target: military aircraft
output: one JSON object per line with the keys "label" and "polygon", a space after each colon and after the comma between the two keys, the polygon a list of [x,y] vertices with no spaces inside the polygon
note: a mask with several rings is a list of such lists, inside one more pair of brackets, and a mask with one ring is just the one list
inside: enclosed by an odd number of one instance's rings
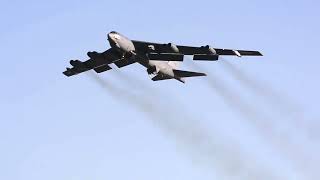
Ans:
{"label": "military aircraft", "polygon": [[100,73],[113,69],[108,65],[114,63],[119,68],[135,63],[138,63],[145,67],[150,77],[153,81],[165,80],[170,79],[174,79],[184,83],[184,78],[199,76],[206,76],[206,73],[186,71],[176,69],[179,62],[183,61],[185,55],[192,55],[194,60],[198,60],[215,61],[219,59],[219,56],[223,55],[238,56],[238,57],[245,56],[262,56],[262,54],[258,51],[239,50],[214,48],[208,45],[199,47],[183,46],[170,43],[165,44],[131,40],[119,33],[114,31],[113,31],[108,34],[108,38],[111,48],[101,53],[95,52],[95,51],[86,53],[90,59],[84,62],[77,60],[71,60],[70,63],[73,67],[66,70],[62,73],[67,76],[72,76],[93,69],[96,73]]}

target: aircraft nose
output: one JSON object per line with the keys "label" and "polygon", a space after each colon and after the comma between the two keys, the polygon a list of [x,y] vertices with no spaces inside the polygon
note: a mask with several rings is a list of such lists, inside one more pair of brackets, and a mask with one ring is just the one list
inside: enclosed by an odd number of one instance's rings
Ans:
{"label": "aircraft nose", "polygon": [[113,33],[108,33],[108,41],[113,44],[115,43],[115,40],[112,34]]}
{"label": "aircraft nose", "polygon": [[112,39],[111,34],[112,33],[108,33],[108,39],[111,40]]}

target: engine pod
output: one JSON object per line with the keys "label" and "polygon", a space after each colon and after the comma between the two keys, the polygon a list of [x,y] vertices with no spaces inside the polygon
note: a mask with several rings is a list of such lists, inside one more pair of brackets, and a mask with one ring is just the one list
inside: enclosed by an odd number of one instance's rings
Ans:
{"label": "engine pod", "polygon": [[169,44],[164,44],[164,51],[168,53],[179,53],[179,49],[176,45],[172,43],[167,43]]}
{"label": "engine pod", "polygon": [[201,53],[206,54],[214,54],[212,55],[217,54],[216,50],[210,46],[208,44],[207,46],[203,46],[201,47],[203,50],[203,52]]}
{"label": "engine pod", "polygon": [[70,63],[73,67],[79,67],[83,66],[82,62],[79,60],[71,60]]}
{"label": "engine pod", "polygon": [[98,58],[99,54],[98,52],[94,51],[92,52],[88,52],[87,55],[89,58],[94,59]]}

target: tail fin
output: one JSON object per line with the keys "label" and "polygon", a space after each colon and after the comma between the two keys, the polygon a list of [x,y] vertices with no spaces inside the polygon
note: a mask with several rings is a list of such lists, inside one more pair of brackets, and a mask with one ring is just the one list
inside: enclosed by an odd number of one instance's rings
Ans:
{"label": "tail fin", "polygon": [[206,75],[205,73],[195,72],[187,71],[177,70],[173,70],[175,76],[182,78],[185,77],[193,77],[202,76],[206,76]]}

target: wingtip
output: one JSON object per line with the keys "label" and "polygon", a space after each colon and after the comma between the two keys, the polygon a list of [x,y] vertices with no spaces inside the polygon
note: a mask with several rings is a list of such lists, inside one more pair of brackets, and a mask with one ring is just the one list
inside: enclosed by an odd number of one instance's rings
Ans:
{"label": "wingtip", "polygon": [[78,74],[73,71],[71,70],[73,69],[67,68],[66,71],[62,72],[65,76],[69,77],[74,75],[76,74]]}
{"label": "wingtip", "polygon": [[263,55],[259,50],[258,53],[259,56],[263,56]]}
{"label": "wingtip", "polygon": [[64,74],[62,75],[68,76],[68,71],[65,71],[61,73]]}

